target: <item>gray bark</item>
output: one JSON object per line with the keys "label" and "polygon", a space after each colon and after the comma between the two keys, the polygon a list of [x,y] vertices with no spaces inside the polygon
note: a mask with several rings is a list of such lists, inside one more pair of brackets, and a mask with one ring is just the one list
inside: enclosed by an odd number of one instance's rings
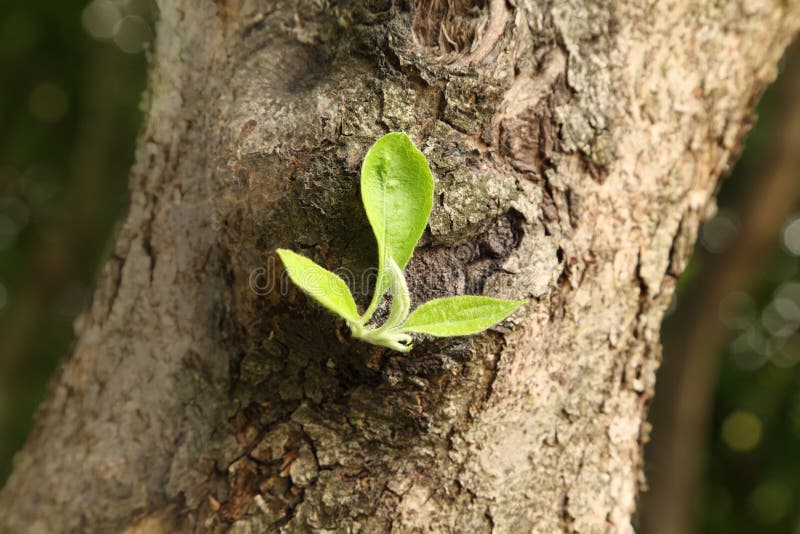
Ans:
{"label": "gray bark", "polygon": [[[774,77],[777,60],[800,23],[797,2],[546,2],[462,1],[282,2],[162,1],[147,101],[148,115],[131,178],[132,205],[88,312],[76,322],[76,343],[0,498],[0,528],[10,531],[412,532],[630,531],[641,474],[646,412],[659,359],[658,328],[720,175],[736,156],[760,90]],[[259,295],[250,288],[251,272],[270,263],[277,246],[303,251],[329,268],[344,266],[358,273],[375,263],[374,245],[358,200],[358,167],[368,145],[389,129],[405,129],[427,154],[437,181],[437,200],[425,242],[408,267],[413,301],[470,291],[531,300],[502,327],[469,339],[420,341],[413,352],[404,356],[337,336],[337,323],[296,293]]]}

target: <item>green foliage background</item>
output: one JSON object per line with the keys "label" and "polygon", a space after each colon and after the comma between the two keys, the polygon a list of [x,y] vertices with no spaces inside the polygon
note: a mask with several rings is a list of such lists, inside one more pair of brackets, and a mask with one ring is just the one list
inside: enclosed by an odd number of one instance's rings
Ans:
{"label": "green foliage background", "polygon": [[[13,452],[20,447],[32,426],[33,414],[60,359],[67,354],[72,337],[72,322],[89,301],[91,290],[117,221],[126,206],[127,173],[133,158],[134,142],[141,119],[139,103],[145,84],[146,63],[144,53],[125,54],[114,41],[98,41],[89,36],[82,25],[83,0],[3,0],[0,10],[0,482],[8,475]],[[128,12],[148,15],[150,3],[127,3]]]}

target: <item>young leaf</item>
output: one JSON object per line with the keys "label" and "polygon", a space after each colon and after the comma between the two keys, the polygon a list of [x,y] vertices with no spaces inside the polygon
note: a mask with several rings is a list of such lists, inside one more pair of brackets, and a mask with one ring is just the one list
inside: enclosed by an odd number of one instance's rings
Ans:
{"label": "young leaf", "polygon": [[406,133],[396,132],[383,136],[367,152],[361,170],[361,195],[367,216],[376,238],[378,249],[378,277],[373,298],[360,322],[365,323],[370,319],[390,283],[390,276],[386,270],[387,258],[392,257],[402,272],[409,259],[427,223],[433,200],[433,179],[425,157],[414,145]]}
{"label": "young leaf", "polygon": [[431,300],[419,306],[409,317],[407,321],[399,330],[406,332],[423,333],[440,337],[470,335],[480,332],[503,320],[522,304],[525,300],[513,301],[503,300],[480,296],[458,296]]}
{"label": "young leaf", "polygon": [[340,277],[320,266],[311,260],[290,250],[284,249],[276,249],[292,282],[330,311],[351,322],[358,322],[358,314],[355,302],[348,287]]}
{"label": "young leaf", "polygon": [[380,260],[385,259],[387,255],[393,258],[401,270],[405,268],[427,223],[433,200],[433,178],[426,159],[404,132],[384,134],[367,152],[361,170],[361,192],[366,214],[376,236]]}

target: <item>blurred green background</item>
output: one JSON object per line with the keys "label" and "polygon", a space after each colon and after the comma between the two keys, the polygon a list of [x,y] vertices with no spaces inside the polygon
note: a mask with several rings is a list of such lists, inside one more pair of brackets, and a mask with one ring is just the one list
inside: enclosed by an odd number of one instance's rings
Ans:
{"label": "blurred green background", "polygon": [[142,119],[139,105],[145,85],[146,61],[143,49],[151,37],[154,8],[150,1],[94,2],[83,0],[3,0],[0,6],[0,484],[7,477],[13,452],[21,446],[32,425],[32,416],[60,359],[68,352],[72,336],[72,322],[86,304],[116,223],[126,207],[127,172],[132,162],[136,134]]}
{"label": "blurred green background", "polygon": [[[60,360],[70,349],[73,321],[89,301],[94,280],[106,255],[116,223],[125,210],[127,177],[142,116],[139,106],[146,76],[146,53],[156,12],[151,0],[4,0],[0,12],[0,312],[0,485],[8,476],[13,456],[32,427],[34,413]],[[800,67],[795,60],[759,104],[759,120],[747,140],[744,155],[720,192],[718,214],[704,225],[693,260],[680,282],[678,295],[665,327],[665,369],[660,374],[653,415],[654,441],[668,451],[695,434],[700,446],[688,448],[698,457],[698,481],[688,487],[695,532],[800,533],[800,258],[800,209],[794,184],[800,182],[800,153],[795,138],[780,144],[780,135],[793,137],[792,121],[800,121],[800,112],[786,107],[787,98],[800,96],[800,76],[788,76]],[[673,409],[676,394],[690,400],[705,417],[696,432]],[[656,508],[668,517],[677,500],[660,498],[655,490],[652,502],[645,495],[640,519],[643,531],[657,532],[643,518]],[[648,479],[656,491],[670,463],[651,452],[648,446]],[[767,179],[784,184],[775,194],[780,203],[755,193]],[[773,229],[757,225],[766,213],[780,221]],[[687,335],[685,321],[697,326],[697,336]]]}

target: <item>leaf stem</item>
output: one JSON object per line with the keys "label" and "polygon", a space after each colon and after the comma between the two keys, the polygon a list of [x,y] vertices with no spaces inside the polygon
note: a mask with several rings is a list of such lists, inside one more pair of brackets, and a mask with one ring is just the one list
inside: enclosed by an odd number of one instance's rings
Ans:
{"label": "leaf stem", "polygon": [[[410,308],[410,296],[403,272],[392,257],[388,257],[388,263],[389,269],[382,272],[382,276],[375,294],[383,296],[384,278],[388,273],[390,280],[390,285],[392,292],[392,301],[390,313],[384,324],[379,327],[365,330],[364,326],[374,312],[372,305],[362,317],[361,322],[354,324],[349,323],[353,336],[368,342],[403,352],[411,350],[411,336],[398,330],[408,316]],[[377,300],[373,296],[373,301]]]}

